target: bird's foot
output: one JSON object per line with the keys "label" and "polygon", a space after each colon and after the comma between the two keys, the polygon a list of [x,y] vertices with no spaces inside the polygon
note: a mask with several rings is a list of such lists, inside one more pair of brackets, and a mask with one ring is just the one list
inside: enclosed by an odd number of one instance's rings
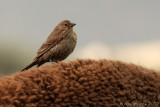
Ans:
{"label": "bird's foot", "polygon": [[55,63],[59,63],[61,61],[55,61]]}

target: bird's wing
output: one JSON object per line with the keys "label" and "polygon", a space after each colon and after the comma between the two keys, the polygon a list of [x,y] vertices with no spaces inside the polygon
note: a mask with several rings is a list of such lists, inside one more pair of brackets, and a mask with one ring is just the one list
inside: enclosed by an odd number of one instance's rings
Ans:
{"label": "bird's wing", "polygon": [[56,30],[58,31],[53,31],[49,36],[47,39],[40,48],[37,53],[36,59],[37,58],[39,58],[40,57],[48,51],[53,47],[59,43],[64,37],[66,35],[67,35],[68,32],[64,30]]}

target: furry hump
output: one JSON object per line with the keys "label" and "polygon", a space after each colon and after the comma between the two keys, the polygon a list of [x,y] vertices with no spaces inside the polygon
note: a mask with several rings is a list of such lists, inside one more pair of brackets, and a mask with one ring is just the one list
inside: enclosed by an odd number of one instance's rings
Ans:
{"label": "furry hump", "polygon": [[27,107],[39,107],[37,106],[46,107],[51,107],[60,106],[58,107],[71,106],[75,107],[79,106],[107,107],[115,106],[113,107],[127,106],[127,104],[133,105],[133,103],[137,107],[141,106],[142,104],[149,105],[149,102],[153,102],[152,105],[154,107],[158,107],[160,100],[160,73],[137,66],[132,64],[128,64],[118,61],[112,61],[102,60],[98,61],[92,60],[77,60],[70,62],[64,63],[62,62],[55,64],[39,67],[41,68],[34,68],[25,72],[19,72],[13,75],[4,77],[0,79],[0,105],[6,107],[11,106],[22,107],[26,106]]}

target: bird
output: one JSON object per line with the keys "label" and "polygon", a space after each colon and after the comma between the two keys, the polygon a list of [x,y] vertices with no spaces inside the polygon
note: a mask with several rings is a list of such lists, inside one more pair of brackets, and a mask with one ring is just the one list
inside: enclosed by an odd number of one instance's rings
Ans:
{"label": "bird", "polygon": [[46,40],[39,49],[36,56],[30,64],[20,71],[22,71],[26,70],[36,65],[38,67],[42,65],[47,62],[52,62],[58,63],[58,62],[63,60],[67,58],[73,51],[76,45],[77,41],[77,36],[73,29],[73,28],[76,24],[75,23],[71,23],[71,21],[67,20],[63,20],[57,25],[51,33]]}

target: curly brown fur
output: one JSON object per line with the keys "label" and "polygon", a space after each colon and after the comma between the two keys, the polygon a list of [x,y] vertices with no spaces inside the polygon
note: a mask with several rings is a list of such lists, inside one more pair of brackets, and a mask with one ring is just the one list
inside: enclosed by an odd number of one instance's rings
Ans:
{"label": "curly brown fur", "polygon": [[90,60],[78,60],[73,62],[65,63],[59,62],[61,63],[31,69],[24,72],[19,72],[11,76],[7,76],[0,79],[0,106],[14,106],[18,107],[22,106],[29,107],[35,107],[39,106],[44,107],[55,107],[70,106],[74,107],[79,106],[102,107],[106,106],[107,107],[114,106],[112,107],[124,106],[128,106],[130,103],[130,106],[136,105],[138,107],[143,104],[149,105],[150,103],[154,104],[154,107],[158,106],[160,99],[160,73],[150,70],[131,64],[127,64],[117,61],[112,61],[102,60],[98,61]]}

